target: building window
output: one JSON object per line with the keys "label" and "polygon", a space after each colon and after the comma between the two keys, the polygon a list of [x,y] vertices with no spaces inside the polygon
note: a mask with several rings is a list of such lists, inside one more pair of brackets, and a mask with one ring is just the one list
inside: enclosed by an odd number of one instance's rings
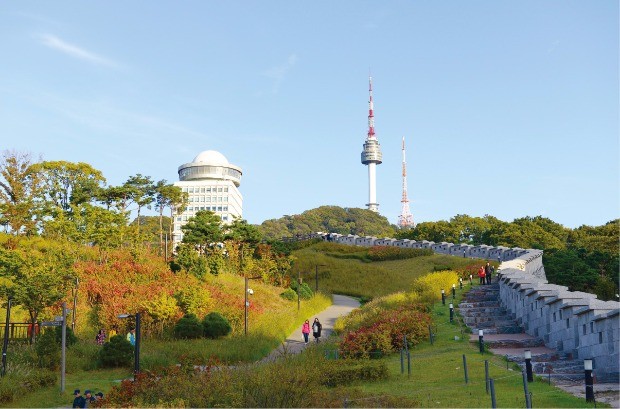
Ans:
{"label": "building window", "polygon": [[189,188],[189,193],[194,193],[194,188],[192,187]]}
{"label": "building window", "polygon": [[207,193],[210,193],[211,191],[211,187],[207,187],[206,190]]}
{"label": "building window", "polygon": [[559,313],[559,318],[562,319],[563,318],[562,315],[562,310],[560,310]]}
{"label": "building window", "polygon": [[228,206],[223,206],[223,211],[228,211]]}
{"label": "building window", "polygon": [[583,335],[586,335],[586,326],[584,323],[582,328],[583,332]]}
{"label": "building window", "polygon": [[201,188],[200,189],[200,193],[205,193],[205,188],[203,187]]}
{"label": "building window", "polygon": [[224,190],[224,192],[228,192],[228,187],[225,187]]}
{"label": "building window", "polygon": [[554,311],[553,316],[553,322],[556,322],[556,314]]}
{"label": "building window", "polygon": [[187,193],[188,191],[188,190],[185,186],[183,189],[182,187],[182,192],[183,192]]}
{"label": "building window", "polygon": [[599,344],[602,343],[603,343],[603,332],[599,332],[598,335],[599,333]]}
{"label": "building window", "polygon": [[177,221],[181,221],[182,220],[180,215],[179,217],[178,215],[177,220]]}
{"label": "building window", "polygon": [[590,332],[593,333],[594,331],[594,323],[592,322],[590,322]]}
{"label": "building window", "polygon": [[566,319],[566,328],[569,328],[569,319]]}
{"label": "building window", "polygon": [[206,202],[211,202],[211,197],[210,196],[206,196]]}
{"label": "building window", "polygon": [[223,201],[227,203],[228,202],[228,198],[226,195],[223,199]]}
{"label": "building window", "polygon": [[221,203],[222,202],[222,198],[220,195],[217,199],[217,201]]}
{"label": "building window", "polygon": [[222,211],[222,207],[220,206],[218,206],[217,209],[217,211],[221,212]]}
{"label": "building window", "polygon": [[217,191],[221,193],[222,192],[222,188],[220,186],[220,189],[219,187]]}

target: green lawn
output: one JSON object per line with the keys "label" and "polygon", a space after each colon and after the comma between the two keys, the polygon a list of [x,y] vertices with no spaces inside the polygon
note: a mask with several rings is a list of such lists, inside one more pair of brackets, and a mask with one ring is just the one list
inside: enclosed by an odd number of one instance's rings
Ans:
{"label": "green lawn", "polygon": [[292,253],[296,257],[295,268],[302,272],[303,279],[314,289],[315,283],[316,266],[318,265],[319,290],[323,292],[334,293],[363,297],[372,298],[402,291],[409,291],[415,279],[434,270],[434,266],[445,266],[453,269],[464,268],[467,264],[478,263],[483,263],[482,261],[443,255],[424,256],[401,260],[374,262],[368,262],[352,259],[344,259],[327,255],[323,252],[316,251],[312,246]]}
{"label": "green lawn", "polygon": [[[440,301],[434,305],[432,310],[436,332],[435,342],[432,346],[428,339],[410,350],[411,362],[411,377],[407,373],[407,362],[405,357],[404,364],[404,374],[401,374],[400,353],[384,358],[390,373],[389,380],[367,383],[358,383],[352,386],[376,396],[386,395],[403,396],[417,401],[420,407],[453,407],[474,408],[491,406],[491,395],[486,393],[484,360],[488,360],[490,376],[494,381],[498,407],[525,407],[525,401],[521,371],[514,363],[507,366],[505,358],[488,353],[480,354],[477,343],[470,344],[468,331],[457,323],[450,323],[448,306],[442,306]],[[552,386],[548,385],[545,379],[535,377],[535,382],[527,384],[532,395],[533,407],[594,407],[594,405]],[[463,364],[463,353],[467,360],[469,383],[465,383]],[[606,407],[599,403],[598,407]],[[351,406],[357,406],[354,401]]]}

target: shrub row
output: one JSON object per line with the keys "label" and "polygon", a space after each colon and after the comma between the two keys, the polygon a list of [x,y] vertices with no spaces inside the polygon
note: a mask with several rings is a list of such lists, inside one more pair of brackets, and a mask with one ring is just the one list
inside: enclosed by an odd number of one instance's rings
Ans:
{"label": "shrub row", "polygon": [[176,324],[173,331],[175,338],[182,339],[195,339],[205,337],[215,339],[229,334],[232,329],[228,321],[224,316],[217,312],[211,312],[204,317],[202,321],[199,321],[195,314],[187,314],[180,319]]}
{"label": "shrub row", "polygon": [[404,259],[408,259],[423,256],[430,256],[434,254],[431,249],[414,249],[385,246],[373,246],[368,249],[368,259],[372,261],[383,261]]}

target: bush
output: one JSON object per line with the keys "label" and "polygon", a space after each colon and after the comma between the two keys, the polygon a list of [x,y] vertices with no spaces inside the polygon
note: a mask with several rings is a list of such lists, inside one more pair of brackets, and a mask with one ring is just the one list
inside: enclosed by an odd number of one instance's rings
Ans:
{"label": "bush", "polygon": [[56,341],[55,332],[52,330],[46,329],[38,339],[35,345],[35,349],[38,359],[40,367],[45,368],[54,369],[58,367],[60,363],[61,347]]}
{"label": "bush", "polygon": [[281,297],[287,300],[292,301],[296,300],[297,296],[297,292],[290,288],[289,288],[280,294],[280,298]]}
{"label": "bush", "polygon": [[297,282],[292,282],[290,288],[296,292],[296,293],[299,292],[299,295],[301,299],[311,299],[314,294],[312,290],[308,285],[307,283],[302,283],[300,287]]}
{"label": "bush", "polygon": [[386,246],[374,246],[368,249],[368,259],[372,261],[382,261],[407,259],[424,256],[430,256],[434,254],[431,249],[413,249],[396,247]]}
{"label": "bush", "polygon": [[193,314],[185,314],[176,324],[173,331],[174,337],[180,339],[194,339],[201,338],[203,335],[204,329],[197,317]]}
{"label": "bush", "polygon": [[202,324],[204,330],[204,334],[206,337],[215,339],[216,338],[228,335],[232,329],[230,324],[226,318],[217,312],[211,312],[203,319]]}
{"label": "bush", "polygon": [[[78,340],[73,331],[70,327],[66,327],[66,346],[69,347],[75,344]],[[56,341],[60,346],[62,343],[62,327],[59,326],[54,328]]]}
{"label": "bush", "polygon": [[337,361],[332,361],[328,364],[323,376],[322,384],[326,386],[331,387],[346,385],[358,380],[371,381],[386,379],[389,377],[389,372],[384,362],[370,361],[360,361],[341,360]]}
{"label": "bush", "polygon": [[98,364],[103,367],[119,367],[128,366],[131,364],[134,354],[134,348],[129,341],[127,341],[122,335],[116,335],[111,338],[109,342],[105,342],[98,354],[97,359]]}

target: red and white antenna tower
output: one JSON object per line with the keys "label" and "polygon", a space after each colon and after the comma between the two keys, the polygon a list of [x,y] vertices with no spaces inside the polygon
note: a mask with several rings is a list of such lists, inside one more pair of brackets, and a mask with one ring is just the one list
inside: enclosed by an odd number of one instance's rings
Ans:
{"label": "red and white antenna tower", "polygon": [[414,221],[413,216],[410,211],[409,202],[407,194],[406,162],[405,149],[405,139],[403,136],[402,141],[402,197],[401,202],[402,204],[401,215],[399,216],[398,225],[401,229],[414,227]]}

